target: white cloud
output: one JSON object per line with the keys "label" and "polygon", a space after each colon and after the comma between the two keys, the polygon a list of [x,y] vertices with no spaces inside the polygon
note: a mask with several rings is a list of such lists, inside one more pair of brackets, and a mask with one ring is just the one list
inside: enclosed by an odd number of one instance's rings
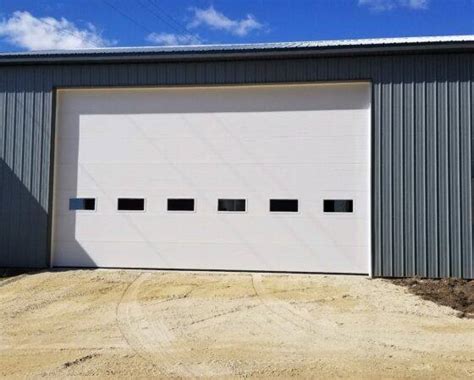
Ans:
{"label": "white cloud", "polygon": [[359,6],[367,6],[370,10],[377,11],[388,11],[397,8],[406,8],[414,10],[423,10],[428,8],[430,0],[358,0]]}
{"label": "white cloud", "polygon": [[194,28],[203,25],[211,28],[212,29],[225,31],[240,37],[248,35],[251,31],[262,29],[263,25],[259,22],[256,19],[253,15],[249,14],[244,19],[238,20],[234,20],[215,10],[213,6],[206,9],[194,8],[190,8],[194,13],[192,20],[188,25],[189,28]]}
{"label": "white cloud", "polygon": [[145,38],[150,42],[154,44],[171,46],[176,45],[190,45],[197,44],[201,43],[199,36],[194,34],[184,34],[162,33],[151,33]]}
{"label": "white cloud", "polygon": [[37,18],[26,11],[16,11],[9,18],[0,20],[0,37],[12,44],[19,47],[29,50],[60,49],[71,49],[94,48],[106,46],[114,44],[116,42],[105,40],[90,22],[84,29],[80,29],[73,23],[64,18],[58,19],[51,17]]}
{"label": "white cloud", "polygon": [[431,0],[400,0],[401,5],[412,9],[427,9],[429,4],[429,1]]}

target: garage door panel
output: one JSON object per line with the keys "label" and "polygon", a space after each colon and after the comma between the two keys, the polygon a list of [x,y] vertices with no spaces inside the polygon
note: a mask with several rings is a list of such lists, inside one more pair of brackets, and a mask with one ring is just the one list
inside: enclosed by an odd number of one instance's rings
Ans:
{"label": "garage door panel", "polygon": [[114,241],[118,242],[129,241],[144,241],[146,238],[141,229],[137,227],[133,217],[120,215],[95,215],[91,213],[87,215],[83,214],[72,220],[67,216],[59,216],[56,220],[57,224],[56,228],[58,241],[68,240],[72,236],[79,241]]}
{"label": "garage door panel", "polygon": [[[337,138],[322,136],[317,138],[289,137],[284,137],[261,139],[256,139],[248,140],[243,144],[237,140],[223,141],[218,144],[214,144],[213,148],[223,162],[235,163],[244,162],[251,163],[320,163],[330,161],[335,163],[364,162],[367,149],[367,138],[356,136],[341,136]],[[299,156],[295,157],[294,150],[297,146]],[[199,160],[198,156],[194,159]],[[314,149],[317,145],[318,149]]]}
{"label": "garage door panel", "polygon": [[[219,172],[224,172],[222,178],[226,180],[229,176],[229,183],[236,186],[248,184],[248,186],[262,193],[267,193],[269,188],[280,190],[281,189],[294,194],[304,194],[322,189],[333,190],[343,190],[349,187],[354,191],[367,191],[367,170],[364,164],[299,164],[298,163],[281,165],[274,164],[252,165],[235,165],[233,173],[224,167]],[[239,181],[231,182],[231,178],[239,178]],[[208,168],[209,172],[214,168]],[[228,181],[223,181],[226,185]]]}
{"label": "garage door panel", "polygon": [[310,84],[306,85],[256,86],[211,87],[146,89],[106,89],[83,91],[76,91],[73,98],[62,98],[59,103],[63,113],[77,112],[81,114],[123,114],[125,110],[135,113],[147,114],[152,113],[163,113],[168,114],[179,113],[183,114],[194,113],[237,112],[272,112],[314,110],[367,110],[370,106],[370,94],[367,83],[338,84],[320,85]]}
{"label": "garage door panel", "polygon": [[[348,246],[352,245],[361,246],[368,243],[359,219],[335,219],[329,220],[314,217],[274,218],[270,221],[263,215],[249,218],[243,213],[239,215],[214,215],[194,216],[168,215],[164,216],[132,214],[96,214],[91,213],[78,215],[75,219],[68,215],[61,215],[56,218],[56,227],[57,241],[77,240],[82,241],[115,241],[119,242],[140,241],[147,241],[155,243],[186,243],[190,244],[221,243],[242,244],[251,247],[255,244],[264,244],[268,242],[282,244],[296,243],[304,247],[309,246],[316,249],[320,246]],[[182,228],[192,219],[191,227]],[[341,239],[341,235],[347,238]]]}
{"label": "garage door panel", "polygon": [[[323,110],[318,112],[318,118],[315,122],[314,111],[297,111],[298,129],[292,128],[295,120],[295,112],[279,112],[275,115],[269,116],[267,112],[241,113],[187,114],[123,114],[118,118],[116,114],[105,114],[83,115],[76,112],[67,114],[61,113],[60,122],[68,127],[58,132],[58,138],[76,138],[78,134],[86,135],[90,138],[113,139],[119,136],[126,138],[174,139],[177,135],[190,138],[200,135],[207,140],[226,138],[235,138],[242,141],[257,138],[274,138],[292,136],[300,137],[343,136],[367,136],[369,132],[364,124],[366,117],[366,110],[352,111],[331,111]],[[271,130],[267,127],[270,122],[272,126]],[[194,130],[199,127],[199,132]]]}
{"label": "garage door panel", "polygon": [[166,181],[153,178],[153,187],[157,189],[164,189],[178,187],[187,183],[192,183],[195,188],[208,191],[223,190],[231,191],[237,195],[241,192],[256,192],[267,195],[270,189],[283,190],[295,194],[302,194],[319,189],[336,190],[346,189],[350,186],[353,191],[367,191],[367,180],[368,170],[364,164],[295,164],[235,164],[231,166],[224,164],[195,164],[191,165],[179,164],[175,165],[172,170],[167,171]]}
{"label": "garage door panel", "polygon": [[123,189],[140,191],[145,195],[154,190],[164,192],[185,186],[192,186],[194,191],[229,191],[241,196],[243,192],[252,192],[267,193],[269,188],[280,188],[294,194],[301,194],[307,191],[304,187],[314,190],[325,190],[329,191],[342,190],[349,188],[354,191],[366,191],[368,170],[363,164],[288,164],[284,165],[272,164],[255,165],[251,164],[236,164],[231,167],[226,164],[171,164],[83,164],[78,168],[73,164],[58,165],[56,176],[62,190],[82,192],[91,190],[98,191],[105,188],[110,189]]}
{"label": "garage door panel", "polygon": [[[150,268],[177,269],[203,269],[203,262],[207,264],[205,269],[216,270],[249,270],[314,272],[314,267],[319,272],[348,273],[367,273],[368,261],[361,259],[365,251],[365,247],[358,251],[348,247],[322,247],[320,252],[313,250],[313,256],[303,255],[299,246],[284,246],[272,244],[266,244],[263,252],[246,249],[240,245],[222,244],[208,244],[201,246],[182,244],[160,244],[159,248],[149,243],[137,242],[124,242],[119,245],[109,242],[84,242],[80,244],[74,243],[60,243],[56,245],[57,251],[62,254],[55,258],[55,266],[62,266]],[[272,257],[265,254],[269,249],[274,253]],[[130,252],[139,252],[139,254],[130,254]],[[359,257],[354,260],[354,255]]]}
{"label": "garage door panel", "polygon": [[57,165],[55,174],[57,183],[58,183],[57,190],[59,192],[67,192],[68,197],[69,196],[77,195],[85,192],[98,196],[103,194],[101,190],[103,187],[101,181],[109,175],[103,175],[100,174],[109,173],[109,167],[102,167],[100,171],[94,171],[92,167],[87,164],[82,164],[79,166],[73,163],[64,163],[66,164]]}
{"label": "garage door panel", "polygon": [[[117,131],[121,137],[128,138],[137,138],[141,137],[154,138],[163,138],[175,136],[168,126],[172,125],[176,127],[175,132],[180,135],[189,133],[189,129],[187,125],[183,123],[183,117],[178,114],[174,115],[164,114],[140,114],[126,113],[119,116],[118,118],[116,114],[107,114],[81,115],[81,130],[86,133],[91,137],[100,138],[108,138],[112,139],[116,137]],[[102,128],[96,128],[99,123]]]}
{"label": "garage door panel", "polygon": [[[201,246],[182,244],[162,244],[158,247],[150,243],[138,242],[122,243],[118,246],[110,242],[85,242],[81,244],[61,244],[56,247],[63,253],[56,260],[57,266],[82,266],[115,267],[120,266],[133,268],[194,269],[202,269],[202,263],[206,261],[207,269],[288,271],[309,272],[308,268],[317,267],[319,272],[360,273],[366,273],[367,263],[364,259],[353,259],[355,253],[350,248],[329,246],[321,247],[321,251],[302,252],[298,245],[283,245],[266,243],[262,246],[249,249],[243,246],[226,243],[220,244],[208,244]],[[267,253],[269,249],[274,253],[271,258]],[[130,252],[140,252],[131,256]]]}
{"label": "garage door panel", "polygon": [[[219,140],[205,141],[198,137],[186,138],[186,137],[162,140],[141,138],[137,139],[116,139],[105,149],[99,149],[104,143],[96,139],[82,138],[78,155],[78,160],[83,163],[119,163],[123,162],[136,163],[213,163],[217,162],[234,163],[323,163],[329,161],[335,163],[363,163],[366,159],[368,144],[366,136],[352,136],[328,137],[324,136],[316,138],[291,138],[255,139],[246,141],[244,145],[238,140],[231,140],[224,138]],[[74,151],[74,139],[63,139],[58,141],[67,150]],[[73,163],[76,157],[72,154],[65,163]],[[294,147],[298,147],[298,156],[294,157]]]}
{"label": "garage door panel", "polygon": [[[269,138],[291,136],[308,137],[331,136],[367,136],[368,132],[364,123],[366,120],[366,110],[354,111],[323,111],[318,111],[317,121],[315,118],[314,111],[303,111],[297,112],[298,124],[297,130],[291,127],[295,125],[295,112],[279,112],[275,115],[270,116],[266,113],[256,113],[252,115],[251,120],[248,119],[244,121],[242,115],[228,114],[217,114],[215,117],[219,119],[221,125],[227,127],[226,132],[244,141],[250,138]],[[268,128],[268,124],[272,125],[271,129]]]}
{"label": "garage door panel", "polygon": [[[57,124],[53,235],[53,266],[87,266],[299,271],[365,273],[369,272],[370,236],[370,89],[367,83],[354,84],[195,88],[179,88],[116,90],[59,90]],[[325,199],[348,199],[353,201],[354,211],[347,213],[325,213],[322,206]],[[269,199],[298,199],[298,213],[273,213],[269,211]],[[221,199],[246,199],[247,211],[239,213],[217,212],[217,200]],[[194,212],[167,212],[167,198],[194,198]],[[117,211],[117,198],[145,198],[145,210],[139,212]],[[96,211],[69,211],[69,198],[96,198]]]}

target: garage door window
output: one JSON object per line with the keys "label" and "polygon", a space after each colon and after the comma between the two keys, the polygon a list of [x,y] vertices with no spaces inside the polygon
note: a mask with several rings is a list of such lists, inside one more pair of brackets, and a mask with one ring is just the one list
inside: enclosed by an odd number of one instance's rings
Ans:
{"label": "garage door window", "polygon": [[353,211],[353,200],[324,200],[324,205],[323,203],[324,211],[324,212],[337,213],[352,213]]}
{"label": "garage door window", "polygon": [[93,211],[95,210],[96,202],[95,198],[71,198],[69,201],[69,209],[72,210],[86,210]]}
{"label": "garage door window", "polygon": [[195,202],[194,199],[186,198],[170,198],[172,199],[168,199],[167,207],[168,211],[194,211],[195,206]]}
{"label": "garage door window", "polygon": [[294,199],[271,199],[270,202],[270,212],[298,212],[298,200]]}
{"label": "garage door window", "polygon": [[119,198],[118,200],[117,209],[120,211],[144,211],[145,207],[145,200],[142,198]]}
{"label": "garage door window", "polygon": [[246,210],[246,200],[244,199],[219,199],[218,202],[218,211],[233,212],[245,212]]}

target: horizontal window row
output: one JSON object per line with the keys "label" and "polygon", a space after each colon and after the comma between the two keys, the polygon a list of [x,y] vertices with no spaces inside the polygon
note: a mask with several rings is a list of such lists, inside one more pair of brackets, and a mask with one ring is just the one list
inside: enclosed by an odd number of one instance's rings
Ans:
{"label": "horizontal window row", "polygon": [[[323,211],[329,213],[353,213],[353,200],[344,200],[338,199],[336,200],[323,200]],[[298,199],[270,199],[269,208],[269,212],[299,212]],[[145,211],[145,198],[117,198],[117,211]],[[217,208],[218,211],[232,212],[246,212],[246,199],[218,199]],[[195,211],[195,200],[192,198],[169,198],[167,201],[167,211]],[[71,198],[69,201],[69,210],[90,210],[92,211],[96,209],[96,198]]]}

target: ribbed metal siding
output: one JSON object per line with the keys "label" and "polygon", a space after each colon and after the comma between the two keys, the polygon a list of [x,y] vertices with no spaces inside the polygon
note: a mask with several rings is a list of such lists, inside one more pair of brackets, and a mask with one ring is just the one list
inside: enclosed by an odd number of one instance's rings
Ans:
{"label": "ribbed metal siding", "polygon": [[53,88],[65,86],[113,86],[238,84],[346,80],[372,80],[373,87],[373,275],[380,276],[474,277],[472,241],[471,166],[472,126],[474,122],[474,54],[440,54],[361,57],[172,63],[24,66],[0,67],[0,266],[46,266],[49,260],[50,177],[52,149]]}
{"label": "ribbed metal siding", "polygon": [[48,215],[50,142],[50,101],[51,96],[50,85],[45,88],[45,77],[37,69],[26,67],[20,70],[13,67],[0,68],[0,266],[26,266],[39,267],[47,265]]}

